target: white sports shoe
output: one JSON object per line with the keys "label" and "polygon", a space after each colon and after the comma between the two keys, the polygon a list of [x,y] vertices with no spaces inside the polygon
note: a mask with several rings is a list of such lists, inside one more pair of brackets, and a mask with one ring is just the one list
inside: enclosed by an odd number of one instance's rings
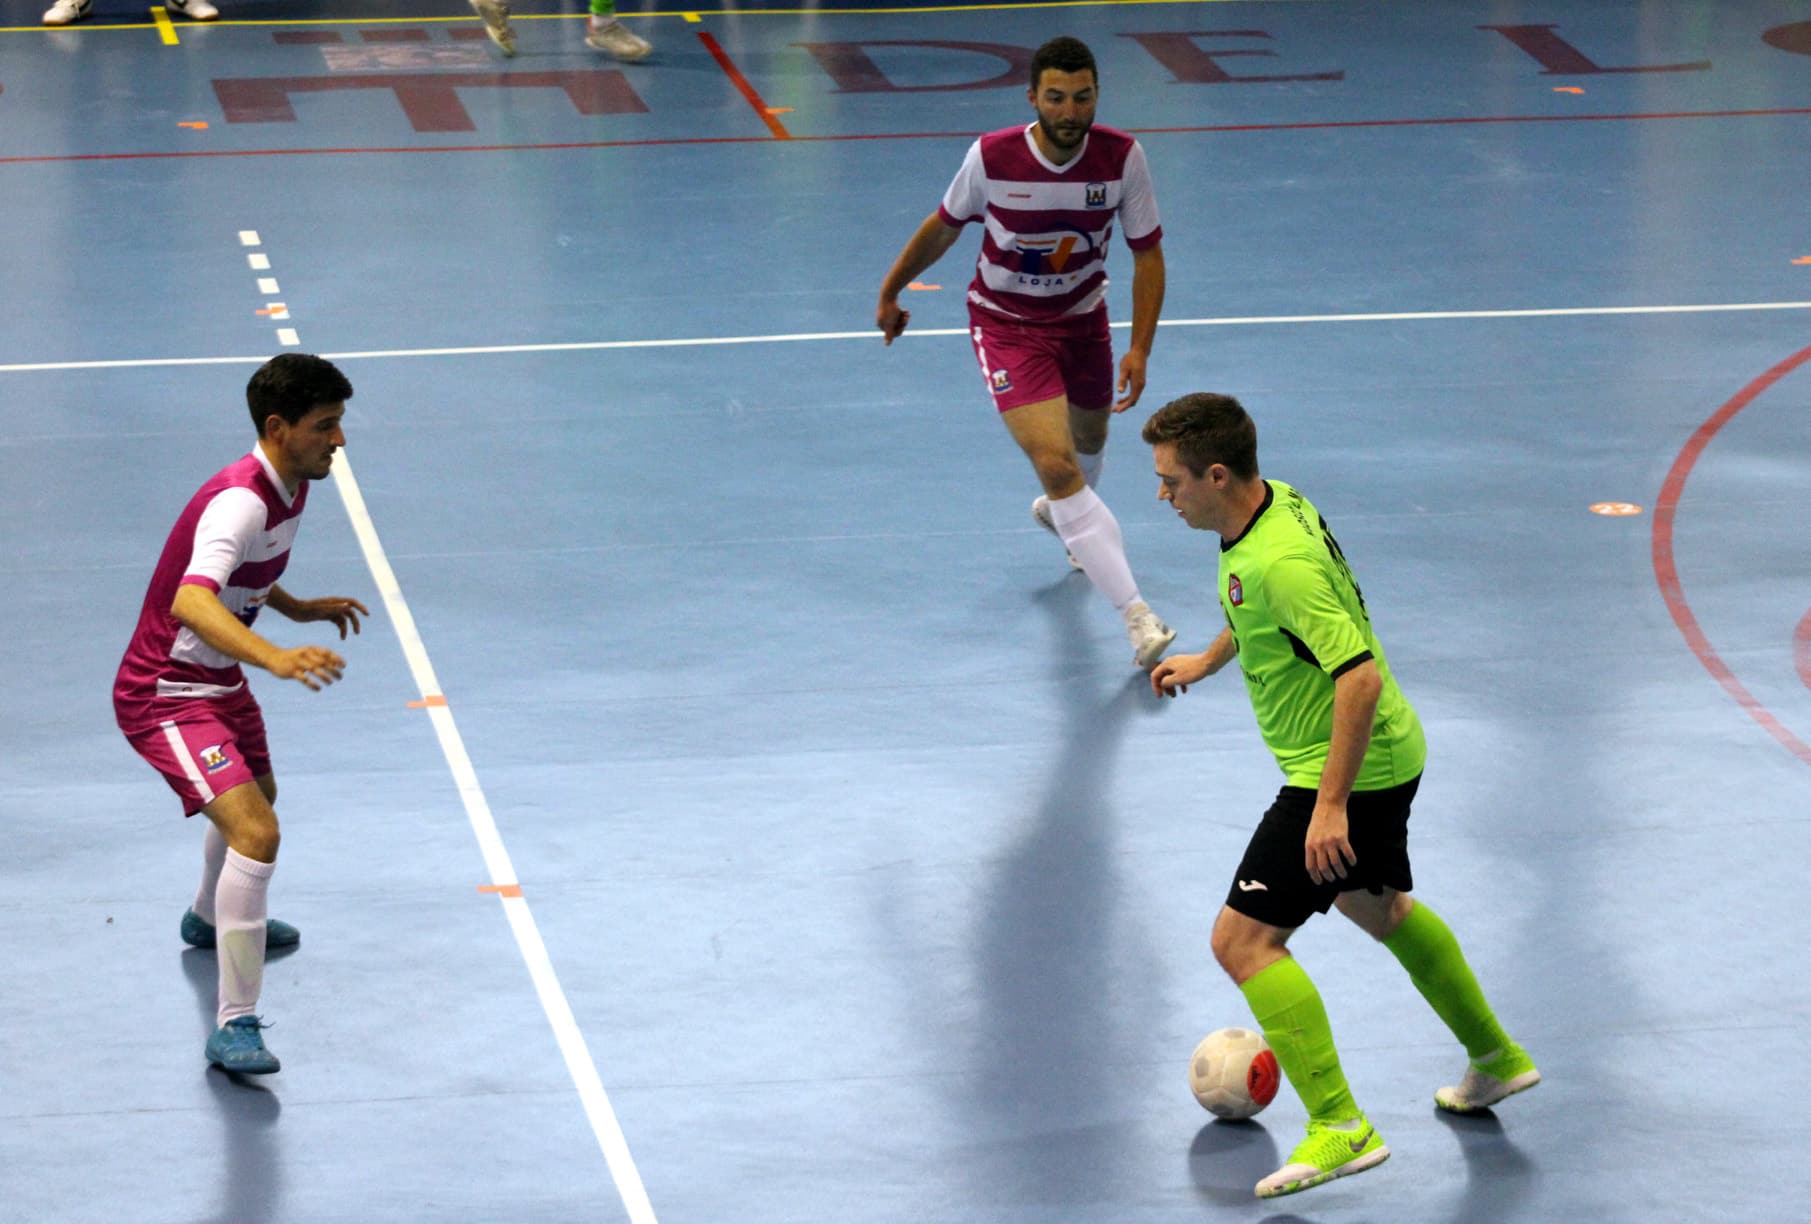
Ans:
{"label": "white sports shoe", "polygon": [[[1031,511],[1035,520],[1045,529],[1060,540],[1060,536],[1049,510],[1049,498],[1041,494],[1032,502]],[[1068,561],[1074,570],[1082,570],[1083,566],[1071,553],[1067,553]]]}
{"label": "white sports shoe", "polygon": [[165,7],[169,10],[198,21],[211,21],[217,19],[219,15],[217,8],[205,0],[164,0]]}
{"label": "white sports shoe", "polygon": [[1441,1109],[1455,1113],[1471,1113],[1487,1109],[1510,1096],[1536,1086],[1542,1079],[1532,1059],[1518,1046],[1512,1046],[1507,1050],[1486,1058],[1483,1065],[1469,1061],[1460,1085],[1443,1087],[1436,1091],[1435,1102]]}
{"label": "white sports shoe", "polygon": [[588,27],[586,42],[588,46],[607,53],[619,60],[633,62],[646,58],[653,50],[652,45],[623,26],[619,20],[612,18],[605,24],[598,25],[593,17]]}
{"label": "white sports shoe", "polygon": [[509,24],[510,6],[505,0],[470,0],[471,7],[483,20],[487,33],[493,42],[506,57],[512,57],[516,54],[514,30]]}
{"label": "white sports shoe", "polygon": [[1129,639],[1134,649],[1134,662],[1139,667],[1148,671],[1159,661],[1176,636],[1175,631],[1162,622],[1144,601],[1135,601],[1125,608],[1124,616]]}
{"label": "white sports shoe", "polygon": [[57,0],[42,16],[42,23],[47,26],[65,26],[84,19],[91,15],[92,0]]}

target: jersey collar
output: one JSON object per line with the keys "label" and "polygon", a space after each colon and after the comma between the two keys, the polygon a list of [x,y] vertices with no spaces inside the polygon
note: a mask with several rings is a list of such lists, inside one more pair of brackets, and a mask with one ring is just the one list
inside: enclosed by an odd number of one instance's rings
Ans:
{"label": "jersey collar", "polygon": [[1068,161],[1060,165],[1052,162],[1045,156],[1037,142],[1033,131],[1038,124],[1034,121],[1024,129],[1024,138],[1034,158],[1046,169],[1055,174],[1063,175],[1080,162],[1086,152],[1092,132],[1085,134],[1082,144]]}
{"label": "jersey collar", "polygon": [[1235,537],[1221,540],[1221,552],[1229,551],[1247,536],[1274,501],[1274,487],[1266,479],[1264,497],[1260,505],[1241,531]]}
{"label": "jersey collar", "polygon": [[286,507],[293,508],[295,497],[287,487],[264,450],[261,444],[255,442],[251,453],[256,456],[270,484]]}

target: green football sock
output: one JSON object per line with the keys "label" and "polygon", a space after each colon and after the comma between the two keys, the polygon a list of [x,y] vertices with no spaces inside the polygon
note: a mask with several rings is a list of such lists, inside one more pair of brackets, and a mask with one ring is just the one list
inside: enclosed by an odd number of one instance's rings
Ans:
{"label": "green football sock", "polygon": [[1453,933],[1435,912],[1418,900],[1393,933],[1382,941],[1408,972],[1414,985],[1474,1059],[1514,1047],[1512,1042],[1495,1017]]}
{"label": "green football sock", "polygon": [[590,0],[589,10],[592,15],[604,19],[615,17],[615,0]]}
{"label": "green football sock", "polygon": [[1309,1112],[1311,1121],[1338,1124],[1361,1116],[1341,1068],[1329,1022],[1320,997],[1310,978],[1291,956],[1286,955],[1239,986],[1279,1064]]}

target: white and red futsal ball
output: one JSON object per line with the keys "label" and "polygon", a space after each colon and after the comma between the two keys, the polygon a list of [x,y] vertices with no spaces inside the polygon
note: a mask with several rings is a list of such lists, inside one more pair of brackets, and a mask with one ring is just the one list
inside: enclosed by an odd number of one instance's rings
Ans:
{"label": "white and red futsal ball", "polygon": [[1205,1109],[1222,1119],[1237,1120],[1254,1117],[1275,1098],[1281,1076],[1275,1056],[1260,1033],[1242,1028],[1224,1028],[1205,1037],[1196,1048],[1190,1062],[1190,1086],[1196,1098]]}

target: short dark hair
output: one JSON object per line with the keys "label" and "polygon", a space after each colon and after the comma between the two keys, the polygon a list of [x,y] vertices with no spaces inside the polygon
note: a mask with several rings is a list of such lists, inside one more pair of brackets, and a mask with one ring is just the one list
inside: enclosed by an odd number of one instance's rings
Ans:
{"label": "short dark hair", "polygon": [[1048,68],[1061,72],[1074,73],[1086,70],[1092,74],[1098,87],[1099,75],[1093,54],[1086,44],[1073,37],[1060,36],[1047,41],[1035,51],[1030,64],[1030,87],[1034,92],[1039,88],[1042,72]]}
{"label": "short dark hair", "polygon": [[246,398],[251,417],[261,438],[269,416],[275,415],[293,424],[322,404],[342,403],[353,397],[353,388],[344,375],[330,362],[320,357],[302,353],[282,353],[265,362],[253,375],[246,387]]}
{"label": "short dark hair", "polygon": [[1163,443],[1175,444],[1177,456],[1195,477],[1202,477],[1213,463],[1223,464],[1238,479],[1247,480],[1258,478],[1256,426],[1236,397],[1213,393],[1192,393],[1168,403],[1149,418],[1142,430],[1143,441],[1153,446]]}

